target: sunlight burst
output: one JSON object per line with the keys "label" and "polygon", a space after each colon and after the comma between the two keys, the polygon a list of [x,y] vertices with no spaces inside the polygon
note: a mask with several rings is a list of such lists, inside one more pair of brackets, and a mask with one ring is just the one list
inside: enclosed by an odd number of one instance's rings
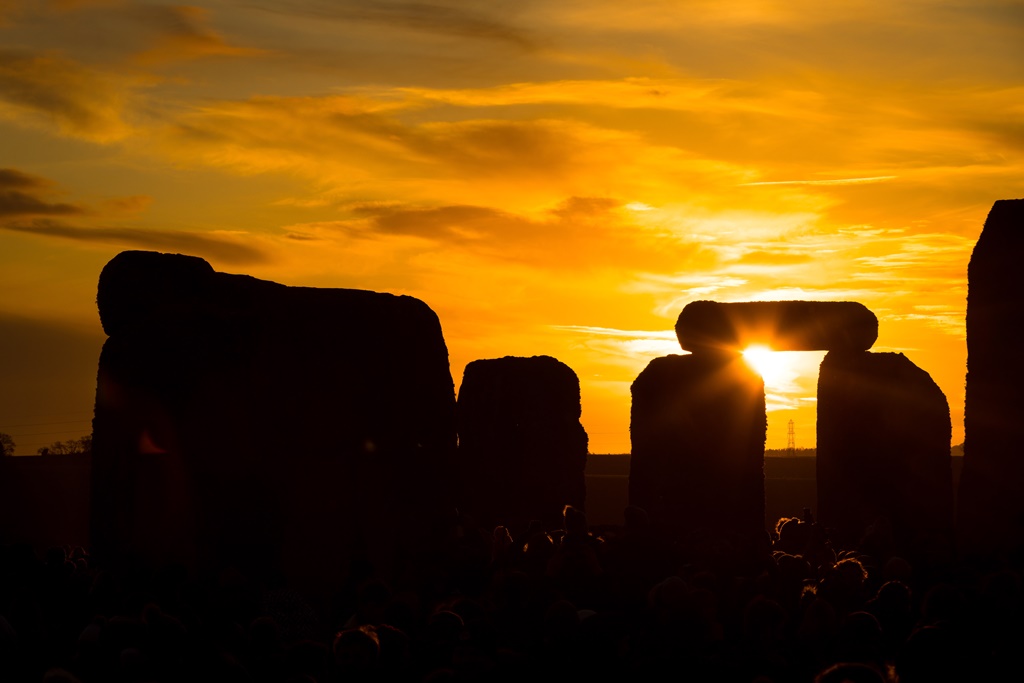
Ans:
{"label": "sunlight burst", "polygon": [[790,360],[786,353],[772,351],[769,347],[761,345],[749,346],[742,352],[745,362],[753,368],[764,380],[766,387],[778,387],[790,380],[793,373]]}

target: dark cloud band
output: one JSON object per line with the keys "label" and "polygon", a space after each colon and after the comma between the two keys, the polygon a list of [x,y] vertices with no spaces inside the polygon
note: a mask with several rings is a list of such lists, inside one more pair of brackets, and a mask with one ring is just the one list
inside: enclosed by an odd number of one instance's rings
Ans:
{"label": "dark cloud band", "polygon": [[67,225],[51,221],[39,220],[26,224],[12,224],[0,226],[5,230],[33,235],[62,238],[84,242],[112,244],[206,256],[226,263],[237,264],[249,264],[266,262],[271,259],[265,251],[254,246],[218,236],[186,232],[111,227],[103,228],[90,228]]}

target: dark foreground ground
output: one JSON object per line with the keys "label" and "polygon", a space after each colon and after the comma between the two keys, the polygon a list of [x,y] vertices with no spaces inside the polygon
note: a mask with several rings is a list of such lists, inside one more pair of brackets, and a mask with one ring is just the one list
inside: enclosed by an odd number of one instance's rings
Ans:
{"label": "dark foreground ground", "polygon": [[[26,457],[0,460],[0,542],[29,542],[39,550],[56,545],[87,545],[89,494],[88,488],[90,459],[82,456]],[[805,507],[817,512],[814,457],[766,457],[765,462],[766,490],[766,524],[770,529],[780,517],[800,516]],[[617,454],[589,454],[586,471],[587,499],[586,509],[591,525],[621,524],[628,497],[629,456]],[[953,456],[954,492],[958,481],[963,457]]]}
{"label": "dark foreground ground", "polygon": [[[2,463],[3,485],[31,489],[41,467],[60,473],[40,500],[16,510],[3,509],[3,527],[32,538],[32,545],[0,537],[0,681],[58,683],[217,681],[302,683],[573,680],[712,681],[754,683],[915,683],[919,681],[1018,680],[1024,636],[1024,605],[1019,557],[981,565],[958,561],[952,548],[928,541],[899,556],[876,529],[856,548],[835,548],[820,527],[793,519],[772,536],[771,552],[752,557],[726,537],[661,538],[635,511],[622,519],[629,459],[619,456],[591,456],[588,468],[588,519],[568,511],[563,529],[533,530],[518,538],[458,521],[429,562],[390,576],[353,575],[326,601],[301,595],[286,584],[256,580],[244,564],[199,579],[174,566],[144,571],[95,566],[87,549],[68,539],[84,528],[81,482],[87,480],[87,460]],[[814,505],[813,458],[770,458],[766,464],[769,516],[795,514]],[[51,522],[43,525],[32,514],[45,511]]]}

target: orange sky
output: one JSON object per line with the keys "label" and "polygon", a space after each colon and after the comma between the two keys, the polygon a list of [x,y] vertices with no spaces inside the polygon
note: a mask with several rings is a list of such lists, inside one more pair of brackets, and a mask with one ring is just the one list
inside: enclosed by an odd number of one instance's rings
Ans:
{"label": "orange sky", "polygon": [[[584,422],[594,452],[628,452],[629,384],[652,357],[679,351],[671,327],[688,301],[804,298],[861,301],[881,319],[877,350],[899,350],[932,375],[951,402],[955,444],[963,440],[965,266],[992,202],[1024,195],[1024,5],[1016,1],[689,2],[584,0],[545,1],[221,0],[187,6],[113,0],[0,1],[0,334],[0,430],[13,434],[20,453],[88,432],[101,332],[94,304],[96,279],[104,263],[124,248],[196,253],[220,269],[296,285],[371,289],[419,296],[441,316],[457,388],[467,361],[504,355],[553,354],[581,377]],[[813,446],[817,354],[793,354],[769,385],[769,447],[784,447],[790,418],[800,447]]]}

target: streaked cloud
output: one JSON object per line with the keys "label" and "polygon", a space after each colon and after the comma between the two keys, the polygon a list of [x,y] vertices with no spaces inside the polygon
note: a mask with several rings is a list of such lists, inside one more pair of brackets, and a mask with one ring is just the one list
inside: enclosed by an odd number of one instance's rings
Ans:
{"label": "streaked cloud", "polygon": [[63,134],[107,143],[129,135],[130,127],[123,116],[128,95],[126,84],[96,70],[54,54],[36,54],[0,50],[0,116],[31,125],[51,128]]}
{"label": "streaked cloud", "polygon": [[882,252],[862,255],[854,255],[854,277],[869,280],[891,281],[897,279],[903,282],[932,282],[945,289],[957,285],[966,285],[966,269],[975,241],[970,237],[940,233],[924,233],[920,234],[875,237],[872,241],[873,251]]}
{"label": "streaked cloud", "polygon": [[[918,305],[913,308],[914,312],[893,316],[896,319],[908,321],[922,321],[948,335],[961,339],[966,340],[966,300],[963,305],[953,306],[946,304]],[[966,288],[958,288],[963,290],[966,296]]]}
{"label": "streaked cloud", "polygon": [[43,178],[27,174],[14,169],[0,169],[0,218],[11,217],[69,215],[86,213],[82,207],[68,203],[48,201],[45,196],[52,193],[54,189],[49,181]]}
{"label": "streaked cloud", "polygon": [[678,343],[674,331],[628,330],[592,326],[570,325],[558,325],[553,328],[590,335],[632,339],[646,339],[663,341],[667,340]]}
{"label": "streaked cloud", "polygon": [[367,105],[363,100],[344,97],[314,98],[261,98],[243,102],[217,102],[180,116],[158,131],[159,150],[177,162],[192,165],[200,163],[242,173],[297,172],[333,186],[341,184],[363,190],[363,180],[386,178],[397,184],[392,193],[438,191],[447,183],[451,200],[473,185],[480,189],[522,187],[532,184],[571,195],[584,188],[578,179],[607,171],[610,161],[624,149],[638,147],[634,137],[581,122],[539,118],[519,120],[479,119],[452,121],[409,121]]}
{"label": "streaked cloud", "polygon": [[515,213],[491,207],[468,205],[425,207],[396,204],[366,204],[349,207],[351,219],[291,225],[285,228],[292,239],[315,239],[336,241],[341,238],[378,241],[388,244],[408,243],[409,239],[431,241],[440,247],[465,250],[491,262],[518,263],[529,267],[554,271],[567,270],[610,270],[628,272],[638,268],[663,268],[700,259],[701,245],[670,236],[635,221],[634,214],[615,199],[599,197],[570,197],[554,206],[532,214]]}
{"label": "streaked cloud", "polygon": [[626,330],[614,328],[580,325],[551,325],[551,329],[570,335],[576,342],[597,355],[602,361],[628,369],[628,378],[634,377],[647,363],[657,357],[671,354],[685,355],[690,352],[681,350],[678,340],[673,330]]}
{"label": "streaked cloud", "polygon": [[231,265],[249,265],[263,263],[270,259],[270,254],[263,249],[247,242],[243,236],[233,233],[173,231],[120,227],[84,227],[46,220],[36,220],[25,223],[0,223],[0,229],[33,236],[61,238],[86,243],[114,244],[119,246],[175,252],[208,257]]}
{"label": "streaked cloud", "polygon": [[788,248],[774,248],[768,247],[746,251],[738,258],[738,262],[744,264],[757,264],[783,267],[810,262],[815,258],[815,254],[809,250]]}
{"label": "streaked cloud", "polygon": [[103,200],[101,212],[105,215],[111,214],[138,213],[144,211],[153,203],[153,197],[146,195],[134,195],[123,197],[114,197]]}
{"label": "streaked cloud", "polygon": [[22,2],[21,0],[0,0],[0,27],[15,17],[19,12],[21,8]]}
{"label": "streaked cloud", "polygon": [[268,12],[310,15],[321,21],[360,22],[390,29],[397,27],[419,32],[506,43],[524,49],[531,49],[536,44],[528,32],[510,20],[510,6],[505,3],[479,3],[454,0],[439,0],[415,2],[387,0],[287,0],[258,6]]}
{"label": "streaked cloud", "polygon": [[822,186],[848,185],[883,182],[897,178],[899,176],[891,175],[879,176],[855,178],[845,178],[818,180],[798,180],[768,181],[745,183],[740,186],[760,186],[783,185],[799,185]]}
{"label": "streaked cloud", "polygon": [[153,33],[152,44],[135,55],[135,59],[144,64],[155,64],[211,57],[259,55],[262,51],[254,48],[234,45],[208,25],[208,11],[202,7],[188,6],[157,5],[135,8],[131,12],[138,22],[147,26]]}

